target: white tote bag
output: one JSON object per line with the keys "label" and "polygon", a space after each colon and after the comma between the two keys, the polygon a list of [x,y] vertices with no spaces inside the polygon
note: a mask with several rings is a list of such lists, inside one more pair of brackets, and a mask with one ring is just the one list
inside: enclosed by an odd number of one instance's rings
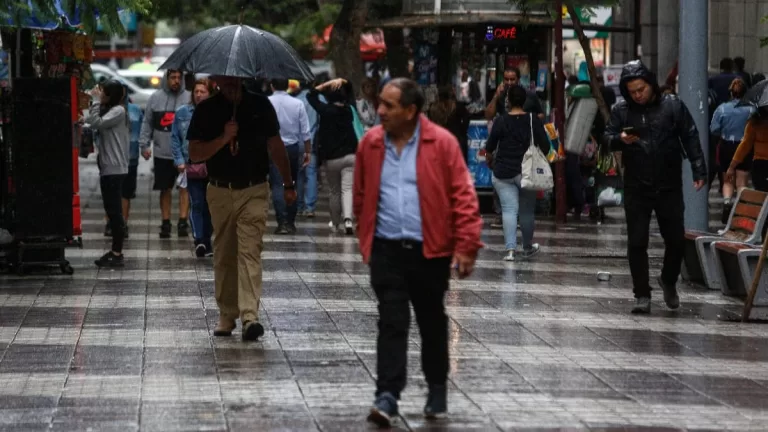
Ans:
{"label": "white tote bag", "polygon": [[530,146],[523,158],[522,167],[521,187],[526,190],[541,191],[548,191],[554,188],[554,181],[553,176],[549,162],[547,158],[534,142],[534,135],[532,125],[533,114],[530,114],[530,125],[531,137]]}

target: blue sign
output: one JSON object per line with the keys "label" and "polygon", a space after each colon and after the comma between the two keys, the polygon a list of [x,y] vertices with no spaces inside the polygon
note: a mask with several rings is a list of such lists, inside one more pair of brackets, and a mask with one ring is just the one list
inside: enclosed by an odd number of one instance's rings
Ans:
{"label": "blue sign", "polygon": [[468,133],[468,167],[474,181],[475,187],[478,189],[492,188],[492,180],[491,182],[492,173],[486,162],[486,158],[485,145],[488,138],[488,122],[481,120],[475,120],[470,122]]}

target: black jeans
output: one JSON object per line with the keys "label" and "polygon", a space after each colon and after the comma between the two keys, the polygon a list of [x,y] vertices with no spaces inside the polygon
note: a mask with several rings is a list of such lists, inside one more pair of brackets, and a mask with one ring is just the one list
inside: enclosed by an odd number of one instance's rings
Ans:
{"label": "black jeans", "polygon": [[100,186],[104,208],[107,215],[112,233],[112,252],[121,253],[123,248],[125,223],[122,212],[122,197],[123,185],[126,175],[106,175],[100,177]]}
{"label": "black jeans", "polygon": [[448,344],[448,322],[443,303],[444,296],[449,287],[450,267],[450,258],[427,259],[423,256],[421,243],[407,243],[375,239],[370,261],[371,283],[378,299],[379,316],[377,346],[377,396],[383,392],[389,392],[398,399],[406,384],[408,334],[410,323],[409,301],[413,306],[422,341],[422,368],[428,385],[445,385],[449,369]]}
{"label": "black jeans", "polygon": [[754,187],[759,191],[768,192],[768,160],[754,160],[752,166],[752,179]]}
{"label": "black jeans", "polygon": [[679,276],[683,258],[685,229],[684,224],[684,205],[682,188],[675,190],[652,192],[640,190],[625,190],[625,211],[627,223],[628,239],[628,255],[631,274],[633,281],[635,298],[650,297],[649,268],[648,257],[649,233],[651,214],[655,211],[659,226],[665,245],[665,252],[662,273],[662,279],[665,284],[675,284]]}

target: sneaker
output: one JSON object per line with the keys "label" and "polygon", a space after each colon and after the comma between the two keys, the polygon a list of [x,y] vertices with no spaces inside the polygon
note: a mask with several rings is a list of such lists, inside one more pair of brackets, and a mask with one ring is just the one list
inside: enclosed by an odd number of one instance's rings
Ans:
{"label": "sneaker", "polygon": [[311,219],[315,217],[315,212],[313,211],[306,211],[304,215],[306,218],[310,218]]}
{"label": "sneaker", "polygon": [[351,219],[345,219],[344,222],[344,226],[345,234],[348,235],[353,235],[354,233],[354,228],[353,223]]}
{"label": "sneaker", "polygon": [[124,239],[128,239],[129,237],[129,229],[128,225],[124,225]]}
{"label": "sneaker", "polygon": [[161,231],[160,229],[159,237],[162,239],[167,239],[171,237],[172,226],[170,222],[168,221],[164,221],[161,226]]}
{"label": "sneaker", "polygon": [[651,311],[651,301],[650,297],[642,297],[636,299],[636,305],[632,308],[631,312],[634,314],[649,314]]}
{"label": "sneaker", "polygon": [[391,393],[387,392],[382,392],[376,399],[368,417],[367,416],[367,421],[375,424],[381,428],[387,428],[391,426],[392,418],[398,415],[398,406],[397,401]]}
{"label": "sneaker", "polygon": [[245,341],[258,341],[259,337],[264,336],[264,328],[259,322],[247,321],[243,323],[242,340]]}
{"label": "sneaker", "polygon": [[184,220],[180,220],[178,223],[177,228],[177,233],[178,237],[187,237],[189,234],[189,227],[188,223]]}
{"label": "sneaker", "polygon": [[100,258],[94,262],[97,267],[104,268],[117,268],[124,267],[124,259],[123,255],[116,255],[111,252],[108,252]]}
{"label": "sneaker", "polygon": [[288,223],[286,227],[289,235],[293,235],[297,233],[297,228],[295,224],[293,223]]}
{"label": "sneaker", "polygon": [[522,253],[520,255],[520,259],[525,260],[532,258],[540,252],[540,245],[535,243],[531,247],[524,249]]}
{"label": "sneaker", "polygon": [[664,283],[660,275],[657,280],[658,284],[662,288],[665,302],[668,308],[674,310],[680,308],[680,301],[679,296],[677,292],[675,284],[669,285]]}
{"label": "sneaker", "polygon": [[289,234],[289,231],[287,226],[288,225],[280,223],[282,224],[279,224],[275,232],[276,235],[285,235]]}
{"label": "sneaker", "polygon": [[509,250],[503,258],[504,261],[510,262],[514,262],[515,260],[515,251],[513,250]]}
{"label": "sneaker", "polygon": [[106,237],[112,237],[112,230],[109,222],[107,222],[105,226],[104,235]]}
{"label": "sneaker", "polygon": [[208,257],[213,257],[214,253],[213,252],[213,247],[210,241],[211,240],[204,242],[205,248],[206,246],[206,251],[205,256]]}
{"label": "sneaker", "polygon": [[206,244],[200,243],[196,245],[195,249],[195,253],[198,258],[202,258],[206,256],[207,252]]}
{"label": "sneaker", "polygon": [[437,419],[445,417],[447,413],[447,390],[445,385],[434,386],[430,386],[426,404],[424,408],[424,416],[428,419]]}

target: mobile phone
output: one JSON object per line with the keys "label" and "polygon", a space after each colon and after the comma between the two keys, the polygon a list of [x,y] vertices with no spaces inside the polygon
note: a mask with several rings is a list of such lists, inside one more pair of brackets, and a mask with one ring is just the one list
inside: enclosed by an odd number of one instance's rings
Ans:
{"label": "mobile phone", "polygon": [[634,127],[626,127],[621,130],[628,135],[636,135],[636,132]]}

